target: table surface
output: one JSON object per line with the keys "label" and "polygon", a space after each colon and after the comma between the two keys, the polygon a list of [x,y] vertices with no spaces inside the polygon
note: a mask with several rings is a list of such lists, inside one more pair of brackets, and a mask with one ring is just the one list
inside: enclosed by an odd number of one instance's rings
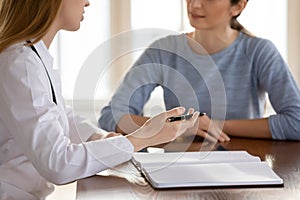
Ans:
{"label": "table surface", "polygon": [[[191,140],[178,141],[162,146],[169,152],[180,151],[219,150],[245,150],[251,154],[260,157],[262,161],[266,161],[273,169],[284,181],[284,187],[227,188],[200,188],[178,189],[156,190],[142,180],[138,179],[135,181],[140,181],[146,184],[139,184],[129,183],[136,180],[128,179],[128,174],[117,174],[114,172],[110,173],[117,176],[98,176],[94,176],[77,181],[77,191],[76,196],[78,200],[107,199],[183,199],[253,199],[257,200],[262,199],[300,199],[300,142],[290,141],[281,141],[235,138],[231,138],[231,141],[225,143],[210,145],[204,145],[202,141],[197,140],[189,141]],[[121,167],[131,170],[131,163],[126,163]],[[120,176],[124,178],[115,177]]]}

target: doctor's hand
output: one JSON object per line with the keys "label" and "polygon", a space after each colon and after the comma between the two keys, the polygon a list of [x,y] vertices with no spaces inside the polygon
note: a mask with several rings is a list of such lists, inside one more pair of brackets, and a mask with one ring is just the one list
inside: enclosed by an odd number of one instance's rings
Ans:
{"label": "doctor's hand", "polygon": [[97,140],[104,139],[117,136],[121,136],[123,134],[112,132],[107,133],[104,137],[104,135],[100,133],[95,133],[86,141],[93,141]]}
{"label": "doctor's hand", "polygon": [[122,134],[121,133],[109,132],[103,139],[109,138],[117,136],[121,136]]}
{"label": "doctor's hand", "polygon": [[144,125],[134,132],[126,136],[130,140],[134,147],[135,151],[138,151],[146,147],[160,144],[170,142],[174,140],[185,132],[189,128],[193,127],[196,122],[198,118],[199,112],[194,112],[192,118],[187,120],[183,120],[171,122],[170,123],[167,119],[174,116],[182,115],[185,110],[183,107],[178,107],[166,112],[160,114],[154,117],[149,119]]}

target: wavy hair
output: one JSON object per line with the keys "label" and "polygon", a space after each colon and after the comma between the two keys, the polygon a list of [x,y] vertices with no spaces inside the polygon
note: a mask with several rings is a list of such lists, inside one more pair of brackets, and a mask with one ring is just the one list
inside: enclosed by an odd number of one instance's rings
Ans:
{"label": "wavy hair", "polygon": [[53,22],[59,10],[63,0],[0,0],[0,52],[1,52],[8,47],[16,43],[33,39],[31,44],[35,43],[42,39],[46,34],[49,28]]}

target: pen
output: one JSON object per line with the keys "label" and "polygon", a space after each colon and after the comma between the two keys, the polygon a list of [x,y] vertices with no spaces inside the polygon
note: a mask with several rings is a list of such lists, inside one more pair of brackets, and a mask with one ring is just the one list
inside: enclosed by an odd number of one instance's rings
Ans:
{"label": "pen", "polygon": [[[186,114],[188,115],[183,115],[171,117],[167,119],[168,122],[172,122],[177,121],[190,119],[193,115],[194,114]],[[200,111],[199,116],[200,117],[206,115],[206,113],[201,113]]]}

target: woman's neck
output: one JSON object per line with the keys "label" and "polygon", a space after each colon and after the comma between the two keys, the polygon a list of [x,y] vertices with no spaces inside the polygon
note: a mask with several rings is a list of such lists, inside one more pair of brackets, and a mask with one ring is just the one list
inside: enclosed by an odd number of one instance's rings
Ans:
{"label": "woman's neck", "polygon": [[47,33],[42,39],[47,48],[49,49],[50,46],[52,42],[58,31],[59,30],[54,27],[56,26],[51,26],[48,32]]}
{"label": "woman's neck", "polygon": [[203,47],[207,54],[213,54],[222,51],[233,43],[237,37],[239,32],[230,28],[223,31],[216,32],[203,30],[195,30],[195,31],[188,34],[188,37],[192,39],[189,43],[193,50],[197,52],[198,53],[203,54],[203,50],[201,51],[199,47],[197,48],[198,45],[201,45],[202,49]]}

